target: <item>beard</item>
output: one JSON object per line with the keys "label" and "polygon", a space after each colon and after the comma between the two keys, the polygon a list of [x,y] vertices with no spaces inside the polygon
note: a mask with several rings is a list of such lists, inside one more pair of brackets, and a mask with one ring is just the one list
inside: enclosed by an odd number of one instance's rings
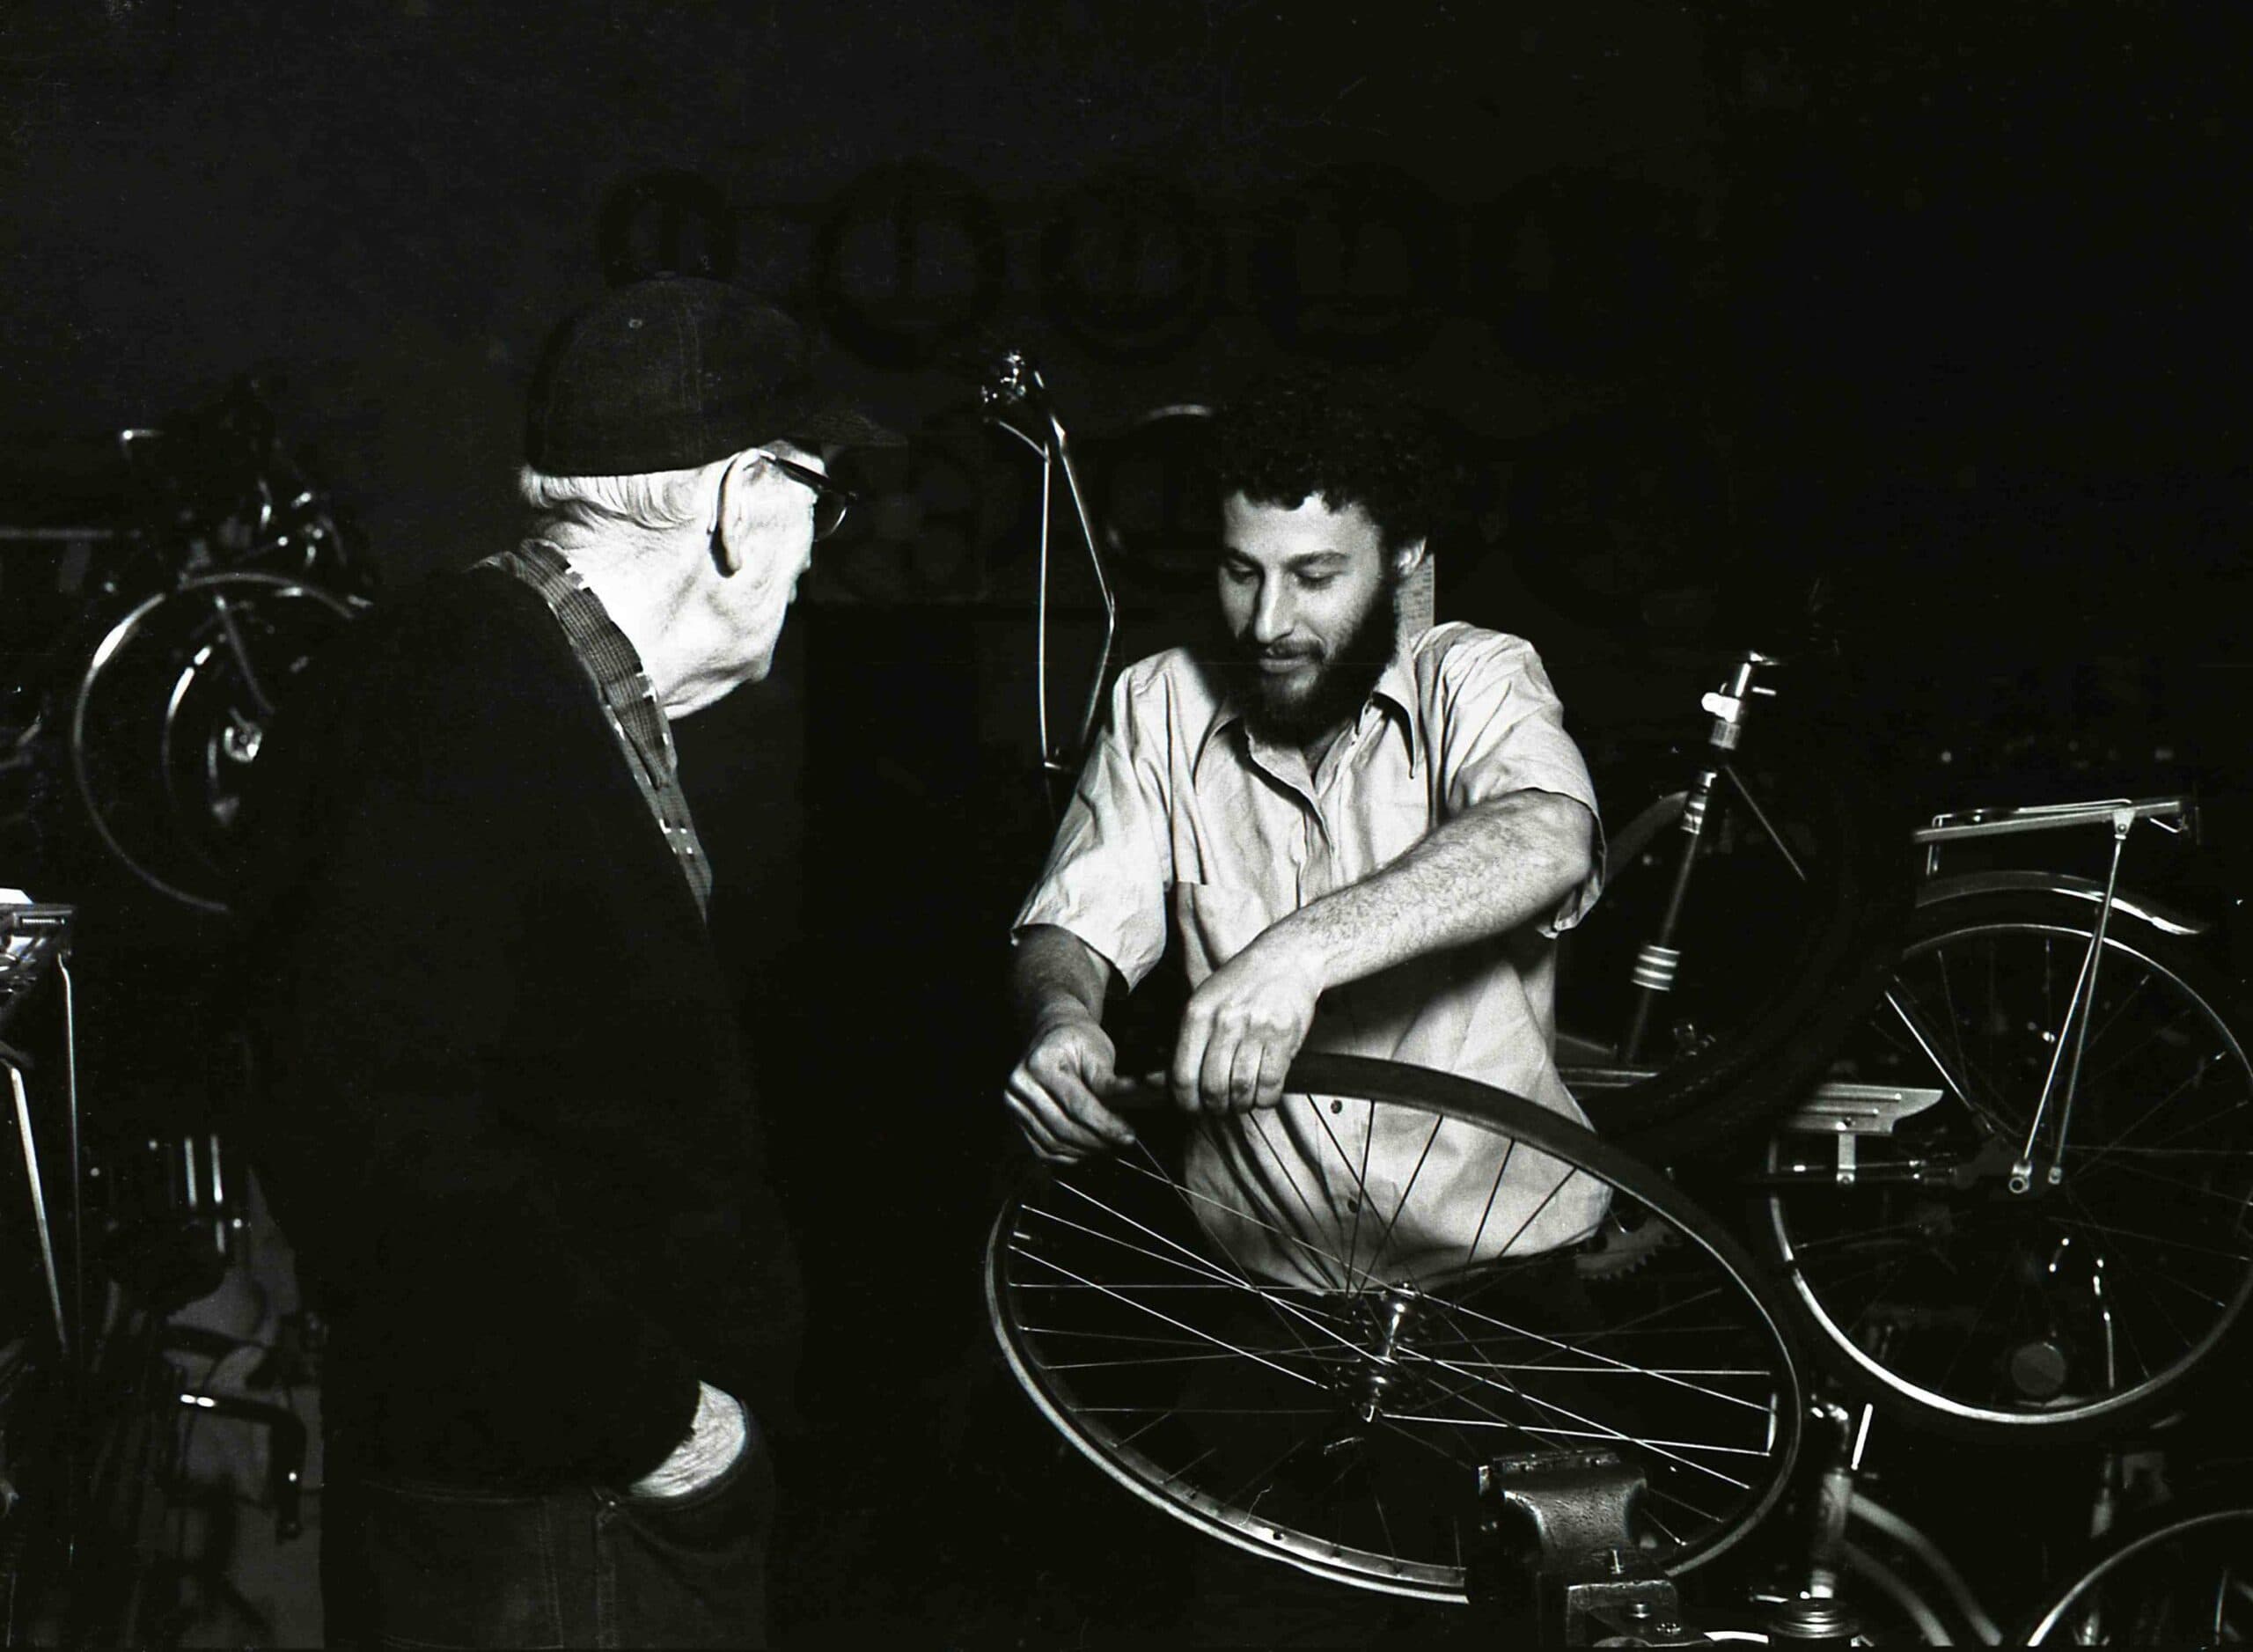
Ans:
{"label": "beard", "polygon": [[[1352,633],[1316,655],[1316,674],[1303,687],[1289,690],[1258,668],[1268,651],[1242,637],[1227,637],[1222,655],[1223,674],[1251,731],[1273,744],[1307,745],[1356,716],[1391,661],[1398,642],[1398,606],[1396,583],[1385,579]],[[1304,657],[1303,649],[1282,650],[1284,657]]]}

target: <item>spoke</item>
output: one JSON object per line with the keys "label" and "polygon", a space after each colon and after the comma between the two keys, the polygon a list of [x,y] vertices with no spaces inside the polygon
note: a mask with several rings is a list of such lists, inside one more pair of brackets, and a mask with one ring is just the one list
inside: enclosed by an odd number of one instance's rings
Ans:
{"label": "spoke", "polygon": [[[2100,1149],[2083,1149],[2119,1155],[2131,1159],[2162,1159],[2173,1161],[2207,1159],[2229,1159],[2253,1164],[2253,1149],[2243,1148],[2169,1148],[2162,1144],[2146,1147],[2107,1146]],[[2200,1124],[2189,1127],[2169,1140],[2179,1139],[2179,1135],[2204,1127]]]}
{"label": "spoke", "polygon": [[[2084,1048],[2084,1056],[2097,1046],[2120,1021],[2130,1005],[2156,979],[2153,970],[2146,964],[2143,973],[2134,986],[2118,1000],[2103,1024],[2091,1033]],[[2187,1005],[2146,1033],[2143,1042],[2147,1043],[2160,1032],[2193,1011]],[[2099,1076],[2112,1071],[2142,1046],[2139,1044],[2131,1046],[2097,1071]],[[2110,960],[2116,972],[2132,954]],[[2117,974],[2109,978],[2117,982]]]}
{"label": "spoke", "polygon": [[[1167,1416],[1217,1415],[1274,1417],[1293,1416],[1334,1416],[1339,1413],[1332,1407],[1195,1406],[1168,1404],[1163,1409]],[[1105,1405],[1075,1406],[1075,1414],[1090,1416],[1112,1414],[1141,1415],[1152,1410],[1150,1406]]]}
{"label": "spoke", "polygon": [[1184,1479],[1193,1470],[1214,1455],[1219,1448],[1215,1446],[1208,1448],[1196,1457],[1178,1468],[1169,1472],[1157,1485],[1157,1489],[1163,1490],[1178,1480]]}
{"label": "spoke", "polygon": [[1392,1533],[1382,1497],[1372,1487],[1371,1498],[1376,1509],[1380,1527],[1383,1533],[1387,1552],[1396,1556],[1400,1554],[1400,1546]]}
{"label": "spoke", "polygon": [[[2185,1334],[2181,1325],[2155,1295],[2147,1290],[2142,1299],[2166,1325],[2176,1345],[2187,1350],[2196,1347],[2199,1339]],[[2139,1259],[2131,1253],[2110,1247],[2099,1247],[2108,1264],[2142,1270]],[[2124,1325],[2127,1318],[2125,1299],[2113,1315],[2116,1326]],[[2073,1190],[2066,1189],[2068,1201],[2086,1214],[2089,1214]],[[2154,1369],[2147,1359],[2144,1363],[2147,1375],[2154,1374]],[[2073,1225],[2059,1217],[2060,1225]]]}
{"label": "spoke", "polygon": [[[1894,1235],[1923,1232],[1928,1223],[1915,1217],[1868,1229],[1851,1230],[1809,1241],[1794,1241],[1792,1246],[1794,1256],[1802,1258],[1813,1252],[1845,1246],[1863,1247]],[[1992,1221],[1993,1212],[1975,1213],[1985,1221]]]}
{"label": "spoke", "polygon": [[1356,1271],[1344,1259],[1310,1242],[1247,1211],[1214,1198],[1176,1179],[1161,1171],[1156,1173],[1121,1161],[1122,1169],[1162,1183],[1176,1191],[1186,1200],[1194,1200],[1223,1211],[1278,1237],[1334,1263],[1349,1274]]}
{"label": "spoke", "polygon": [[2052,1217],[2060,1226],[2082,1229],[2111,1236],[2220,1257],[2240,1263],[2253,1263],[2253,1255],[2194,1244],[2168,1236],[2151,1234],[2098,1222],[2093,1219],[2078,1222],[2061,1216]]}
{"label": "spoke", "polygon": [[[1320,1233],[1324,1228],[1324,1220],[1301,1186],[1287,1156],[1276,1149],[1267,1130],[1263,1110],[1255,1110],[1244,1117],[1256,1131],[1271,1163],[1281,1171],[1292,1192],[1307,1213],[1312,1232]],[[1357,1270],[1355,1259],[1349,1256],[1344,1265],[1347,1274],[1339,1281],[1341,1288],[1350,1288],[1354,1273]],[[1333,1212],[1330,1225],[1342,1235],[1343,1230]]]}
{"label": "spoke", "polygon": [[1147,1303],[1139,1302],[1118,1290],[1083,1278],[1051,1259],[1013,1247],[1013,1252],[1060,1273],[1081,1285],[1097,1291],[1163,1322],[1310,1386],[1322,1386],[1315,1378],[1240,1347],[1166,1314]]}
{"label": "spoke", "polygon": [[[2166,1282],[2224,1312],[2228,1311],[2229,1304],[2207,1295],[2182,1277],[2178,1269],[2148,1261],[2129,1251],[2109,1248],[2102,1252],[2108,1266],[2133,1271],[2140,1277]],[[2154,1300],[2153,1307],[2169,1319],[2169,1326],[2181,1337],[2181,1328]],[[2196,1340],[2185,1337],[2186,1343]]]}
{"label": "spoke", "polygon": [[[1574,1430],[1547,1425],[1494,1420],[1462,1419],[1405,1413],[1391,1413],[1403,1423],[1446,1424],[1464,1428],[1499,1428],[1536,1435],[1579,1439],[1614,1439],[1626,1437],[1611,1431]],[[1660,1447],[1765,1458],[1771,1455],[1765,1448],[1720,1445],[1706,1442],[1657,1439],[1637,1437],[1633,1443],[1655,1448]],[[1530,1403],[1541,1403],[1535,1396],[1523,1395]]]}
{"label": "spoke", "polygon": [[1030,1215],[1040,1216],[1060,1226],[1143,1257],[1175,1267],[1183,1272],[1238,1292],[1264,1296],[1257,1288],[1220,1268],[1176,1242],[1161,1236],[1113,1208],[1075,1187],[1065,1188],[1138,1230],[1150,1234],[1182,1253],[1180,1259],[1135,1243],[1120,1236],[1103,1232],[1046,1208],[1029,1205],[1023,1207]]}
{"label": "spoke", "polygon": [[1867,1294],[1860,1308],[1843,1328],[1849,1334],[1858,1330],[1883,1299],[1885,1289],[1916,1259],[1912,1256],[1896,1259],[1882,1273],[1877,1283]]}
{"label": "spoke", "polygon": [[[1142,1333],[1077,1329],[1074,1327],[1026,1325],[1019,1327],[1023,1334],[1070,1338],[1075,1340],[1141,1343],[1162,1347],[1178,1347],[1184,1344],[1184,1339]],[[1266,1352],[1288,1351],[1270,1349]]]}
{"label": "spoke", "polygon": [[1518,1240],[1538,1218],[1566,1186],[1576,1177],[1587,1173],[1576,1166],[1569,1166],[1565,1174],[1526,1215],[1496,1254],[1504,1257],[1509,1255]]}
{"label": "spoke", "polygon": [[[1084,1289],[1101,1291],[1119,1289],[1156,1292],[1162,1291],[1237,1294],[1242,1288],[1230,1282],[1130,1281],[1115,1288],[1090,1281],[1062,1283],[1053,1281],[1021,1281],[1015,1287],[1019,1289],[1053,1291]],[[1012,1245],[1011,1253],[1038,1260],[1048,1260],[1038,1252]]]}
{"label": "spoke", "polygon": [[1122,1450],[1167,1420],[1171,1413],[1162,1409],[1133,1432],[1120,1438],[1118,1443],[1119,1449]]}
{"label": "spoke", "polygon": [[[1640,1438],[1608,1426],[1557,1402],[1517,1388],[1506,1388],[1479,1377],[1477,1381],[1596,1430],[1592,1436],[1640,1446],[1679,1465],[1721,1479],[1743,1491],[1750,1491],[1750,1485],[1706,1464],[1681,1457],[1658,1442]],[[1466,1399],[1466,1403],[1506,1426],[1517,1426],[1528,1433],[1538,1431],[1535,1425],[1513,1425],[1495,1413]],[[1410,1357],[1423,1359],[1457,1375],[1473,1375],[1458,1370],[1448,1362],[1415,1355],[1412,1350]]]}
{"label": "spoke", "polygon": [[[2108,1165],[2111,1172],[2125,1172],[2152,1183],[2214,1200],[2242,1209],[2253,1202],[2253,1196],[2244,1192],[2232,1193],[2182,1178],[2165,1176],[2125,1160]],[[2068,1180],[2085,1183],[2091,1171],[2110,1154],[2107,1149],[2096,1160],[2073,1170]]]}
{"label": "spoke", "polygon": [[1500,1192],[1517,1142],[1514,1135],[1509,1141],[1495,1174],[1476,1228],[1465,1252],[1464,1265],[1469,1266],[1476,1261],[1478,1246]]}
{"label": "spoke", "polygon": [[1667,1376],[1632,1362],[1622,1360],[1531,1331],[1444,1298],[1426,1297],[1427,1303],[1436,1303],[1444,1311],[1490,1325],[1510,1334],[1567,1353],[1585,1355],[1613,1369],[1655,1377],[1659,1381],[1727,1402],[1766,1413],[1766,1406],[1676,1377]]}
{"label": "spoke", "polygon": [[2109,1259],[2113,1266],[2135,1272],[2139,1276],[2171,1285],[2222,1313],[2228,1312],[2229,1303],[2197,1288],[2170,1270],[2154,1267],[2125,1252],[2119,1252]]}
{"label": "spoke", "polygon": [[[1421,1434],[1400,1426],[1390,1414],[1380,1411],[1376,1421],[1381,1426],[1432,1452],[1451,1465],[1464,1468],[1475,1468],[1477,1459],[1472,1457],[1459,1457],[1452,1455]],[[1449,1425],[1460,1431],[1462,1424],[1449,1419]]]}
{"label": "spoke", "polygon": [[[2168,1144],[2206,1127],[2232,1114],[2253,1108],[2253,1099],[2241,1101],[2205,1119],[2193,1121],[2149,1146],[2133,1150],[2148,1153],[2165,1149]],[[2181,1149],[2187,1151],[2227,1152],[2239,1149]]]}
{"label": "spoke", "polygon": [[1687,1509],[1699,1518],[1709,1520],[1714,1518],[1705,1511],[1682,1499],[1654,1487],[1649,1488],[1652,1496],[1645,1500],[1641,1513],[1658,1531],[1660,1534],[1679,1549],[1689,1546],[1659,1516],[1651,1503],[1656,1497],[1664,1496]]}
{"label": "spoke", "polygon": [[1961,1030],[1951,1022],[1950,1040],[1956,1050],[1953,1061],[1943,1053],[1943,1041],[1934,1029],[1931,1014],[1904,976],[1897,973],[1883,999],[1907,1035],[1906,1040],[1895,1037],[1890,1026],[1882,1024],[1881,1033],[1904,1059],[1912,1059],[1937,1076],[1988,1130],[2007,1134],[2009,1128],[2000,1098],[1970,1065],[1962,1045]]}
{"label": "spoke", "polygon": [[1200,1217],[1192,1198],[1200,1199],[1291,1242],[1304,1245],[1306,1242],[1260,1221],[1248,1211],[1239,1211],[1193,1190],[1170,1173],[1139,1133],[1134,1143],[1151,1167],[1147,1171],[1121,1158],[1119,1162],[1120,1168],[1160,1182],[1178,1200],[1193,1227],[1214,1240],[1236,1272],[1249,1282],[1250,1272],[1224,1241],[1213,1235]]}
{"label": "spoke", "polygon": [[[1257,1297],[1275,1314],[1278,1320],[1300,1345],[1303,1352],[1307,1351],[1304,1343],[1267,1291],[1259,1289],[1244,1275],[1229,1274],[1219,1268],[1209,1260],[1169,1237],[1158,1232],[1076,1186],[1064,1183],[1066,1190],[1128,1225],[1179,1252],[1195,1265],[1194,1270],[1222,1280]],[[1134,1245],[1115,1237],[1083,1229],[1096,1237],[1103,1238],[1139,1253],[1153,1255],[1144,1247]],[[1068,1227],[1078,1225],[1067,1222]],[[1062,1222],[1060,1217],[1051,1217]]]}
{"label": "spoke", "polygon": [[1256,1483],[1260,1488],[1244,1506],[1247,1513],[1256,1513],[1258,1503],[1272,1487],[1275,1475],[1291,1457],[1296,1455],[1313,1441],[1314,1435],[1308,1434],[1296,1438],[1279,1454],[1234,1488],[1222,1501],[1230,1504],[1239,1503]]}
{"label": "spoke", "polygon": [[[1115,1359],[1060,1362],[1043,1361],[1043,1369],[1052,1372],[1104,1369],[1137,1369],[1149,1367],[1223,1362],[1237,1356],[1230,1350],[1217,1350],[1200,1353]],[[1287,1355],[1308,1351],[1303,1347],[1272,1347],[1245,1350],[1259,1355]]]}
{"label": "spoke", "polygon": [[[1391,1215],[1376,1246],[1375,1255],[1382,1256],[1390,1242],[1411,1192],[1445,1120],[1444,1115],[1437,1115],[1417,1160],[1401,1190]],[[1374,1134],[1376,1125],[1373,1110],[1370,1123],[1370,1134]]]}
{"label": "spoke", "polygon": [[[1569,1366],[1539,1362],[1520,1363],[1497,1361],[1478,1361],[1464,1357],[1457,1362],[1468,1369],[1498,1371],[1534,1371],[1544,1375],[1688,1377],[1771,1378],[1774,1373],[1759,1368],[1693,1368],[1589,1365]],[[1474,1340],[1464,1339],[1469,1346],[1478,1346]],[[1419,1346],[1431,1347],[1427,1340]]]}
{"label": "spoke", "polygon": [[2116,1134],[2110,1142],[2099,1149],[2096,1158],[2089,1162],[2091,1165],[2102,1163],[2106,1154],[2114,1147],[2125,1143],[2139,1130],[2205,1075],[2202,1068],[2195,1069],[2172,1090],[2154,1102],[2125,1130]]}
{"label": "spoke", "polygon": [[1347,1171],[1352,1173],[1360,1195],[1352,1201],[1353,1221],[1347,1237],[1347,1251],[1348,1257],[1358,1260],[1358,1238],[1362,1210],[1368,1200],[1367,1164],[1376,1128],[1375,1103],[1364,1103],[1369,1115],[1363,1127],[1361,1160],[1357,1169],[1332,1129],[1316,1096],[1307,1097],[1310,1111]]}
{"label": "spoke", "polygon": [[[1327,1320],[1330,1316],[1319,1316],[1303,1308],[1288,1297],[1272,1291],[1260,1289],[1246,1281],[1240,1281],[1211,1268],[1211,1265],[1164,1236],[1154,1234],[1154,1230],[1144,1228],[1142,1231],[1149,1231],[1163,1241],[1177,1249],[1181,1249],[1201,1267],[1216,1274],[1221,1282],[1216,1286],[1207,1286],[1202,1289],[1225,1289],[1238,1292],[1248,1292],[1259,1297],[1263,1303],[1275,1312],[1286,1329],[1290,1331],[1298,1343],[1298,1351],[1308,1358],[1318,1360],[1324,1356],[1297,1337],[1295,1329],[1290,1325],[1288,1316],[1295,1315],[1304,1320],[1315,1329],[1357,1357],[1366,1357],[1365,1353],[1361,1345],[1339,1333]],[[1139,1228],[1142,1225],[1133,1222],[1133,1219],[1123,1215],[1092,1197],[1074,1188],[1083,1198]],[[1134,1246],[1121,1240],[1112,1239],[1110,1235],[1092,1234],[1097,1237],[1104,1238],[1121,1245],[1127,1249],[1141,1252],[1143,1247]],[[1060,1222],[1066,1220],[1044,1212]],[[1066,1222],[1065,1225],[1071,1226],[1078,1225]],[[1223,1343],[1224,1347],[1232,1346]]]}
{"label": "spoke", "polygon": [[[1956,1007],[1952,982],[1949,978],[1946,951],[1942,950],[1934,952],[1945,1013],[1957,1059],[1959,1069],[1967,1073],[1975,1070],[1963,1042],[1963,1019]],[[1993,1002],[1992,982],[1990,988],[1990,1003]],[[1972,1098],[1966,1097],[1967,1104]]]}
{"label": "spoke", "polygon": [[[1716,1285],[1686,1297],[1670,1301],[1642,1314],[1582,1334],[1577,1344],[1556,1343],[1558,1348],[1586,1351],[1589,1344],[1633,1333],[1644,1336],[1714,1335],[1743,1334],[1750,1328],[1747,1322],[1660,1326],[1657,1322],[1688,1309],[1731,1293]],[[1598,1352],[1594,1357],[1605,1357]]]}

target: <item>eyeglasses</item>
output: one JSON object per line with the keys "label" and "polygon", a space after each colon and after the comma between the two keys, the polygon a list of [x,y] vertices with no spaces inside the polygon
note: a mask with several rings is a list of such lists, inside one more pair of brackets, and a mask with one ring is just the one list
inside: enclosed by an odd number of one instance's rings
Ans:
{"label": "eyeglasses", "polygon": [[812,538],[817,540],[826,539],[838,528],[851,504],[859,503],[859,496],[821,473],[762,451],[761,457],[780,471],[814,491]]}

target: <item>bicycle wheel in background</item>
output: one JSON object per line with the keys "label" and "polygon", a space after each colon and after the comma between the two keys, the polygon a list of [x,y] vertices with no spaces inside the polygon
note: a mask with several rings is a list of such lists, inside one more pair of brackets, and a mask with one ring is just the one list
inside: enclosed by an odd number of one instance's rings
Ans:
{"label": "bicycle wheel in background", "polygon": [[[1098,1468],[1137,1495],[1215,1538],[1344,1584],[1447,1602],[1464,1600],[1479,1467],[1503,1455],[1608,1447],[1648,1477],[1632,1540],[1677,1573],[1727,1551],[1774,1504],[1796,1451],[1803,1400],[1780,1298],[1743,1252],[1666,1179],[1585,1131],[1522,1098],[1462,1079],[1383,1061],[1308,1055],[1281,1108],[1219,1123],[1143,1114],[1134,1148],[1039,1177],[1002,1207],[988,1239],[986,1296],[1009,1368],[1042,1413]],[[1413,1149],[1403,1161],[1368,1149],[1372,1134]],[[1224,1164],[1252,1164],[1257,1187],[1232,1178]]]}
{"label": "bicycle wheel in background", "polygon": [[224,912],[229,843],[244,785],[275,710],[305,666],[367,604],[297,580],[252,570],[206,574],[143,599],[114,624],[95,647],[70,707],[68,753],[74,784],[94,833],[118,862],[152,889],[194,908]]}
{"label": "bicycle wheel in background", "polygon": [[2242,1494],[2169,1507],[2108,1535],[2008,1645],[2225,1646],[2253,1643],[2253,1502]]}
{"label": "bicycle wheel in background", "polygon": [[1843,1048],[1832,1076],[1898,1095],[1881,1125],[1802,1112],[1768,1149],[1769,1226],[1819,1353],[1860,1391],[1918,1420],[1981,1436],[2045,1440],[2103,1432],[2167,1404],[2242,1333],[2253,1278],[2253,1074],[2235,1005],[2213,974],[2171,938],[2115,909],[2108,930],[2059,1181],[2037,1171],[2025,1192],[2013,1192],[2014,1172],[2045,1083],[2063,1084],[2073,1035],[2065,1017],[2091,941],[2095,908],[2058,897],[1979,896],[1950,900],[1920,913],[1882,1000]]}
{"label": "bicycle wheel in background", "polygon": [[[1559,1054],[1564,1077],[1596,1131],[1643,1158],[1669,1163],[1738,1139],[1802,1093],[1877,994],[1882,977],[1872,961],[1891,956],[1911,908],[1913,867],[1904,820],[1868,785],[1824,760],[1804,729],[1769,736],[1768,758],[1736,764],[1715,787],[1686,904],[1673,988],[1658,1001],[1657,1024],[1638,1063]],[[1661,867],[1644,867],[1642,900],[1626,885],[1624,860],[1590,921],[1642,935],[1655,930]],[[1670,869],[1682,839],[1666,820],[1649,841],[1650,853]],[[1567,1012],[1574,1012],[1580,991],[1570,977],[1561,996]],[[1605,968],[1625,970],[1625,957],[1606,960]],[[1589,973],[1574,959],[1574,979]]]}

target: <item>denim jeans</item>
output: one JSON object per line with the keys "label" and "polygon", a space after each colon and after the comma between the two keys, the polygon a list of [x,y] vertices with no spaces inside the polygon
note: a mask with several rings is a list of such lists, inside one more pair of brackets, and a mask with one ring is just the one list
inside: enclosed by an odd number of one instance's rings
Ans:
{"label": "denim jeans", "polygon": [[595,1486],[537,1494],[488,1490],[356,1472],[333,1444],[324,1496],[321,1565],[328,1645],[392,1648],[763,1647],[767,1644],[766,1552],[775,1501],[773,1465],[761,1430],[751,1421],[745,1450],[714,1482],[684,1495],[658,1501]]}

